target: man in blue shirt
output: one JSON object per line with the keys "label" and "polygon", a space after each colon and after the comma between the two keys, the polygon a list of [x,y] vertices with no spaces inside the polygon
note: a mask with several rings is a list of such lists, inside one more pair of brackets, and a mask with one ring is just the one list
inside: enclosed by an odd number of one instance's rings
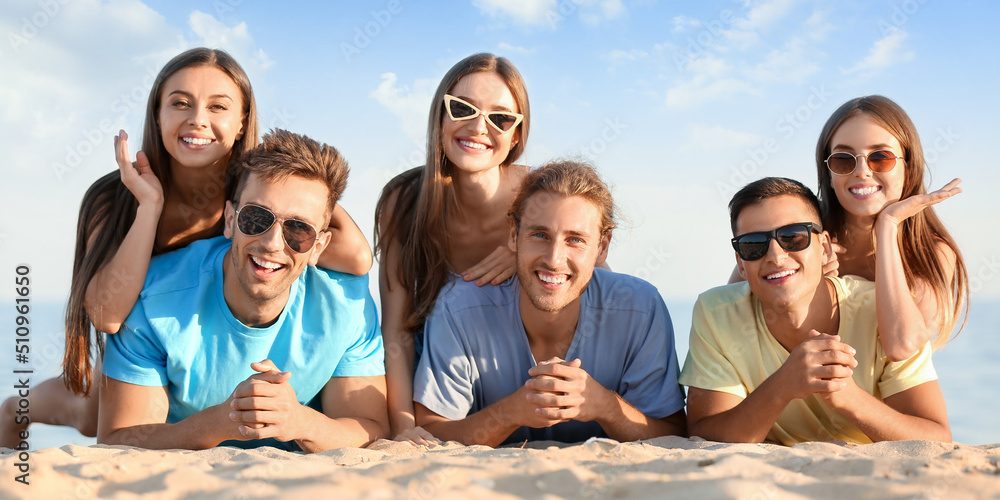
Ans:
{"label": "man in blue shirt", "polygon": [[361,446],[388,434],[383,353],[374,302],[368,290],[368,276],[353,276],[315,268],[319,255],[332,241],[327,227],[336,202],[346,185],[348,167],[335,148],[277,129],[245,158],[233,200],[226,203],[223,237],[198,241],[185,248],[152,259],[141,296],[119,332],[108,337],[97,441],[157,449],[176,448],[199,449],[223,444],[241,446],[293,444],[308,452],[347,446]]}
{"label": "man in blue shirt", "polygon": [[685,432],[684,395],[677,381],[678,367],[671,324],[667,309],[656,289],[644,280],[594,268],[604,262],[615,223],[612,196],[591,166],[572,162],[556,162],[529,173],[512,207],[509,247],[516,255],[517,275],[500,285],[477,287],[458,278],[443,289],[425,326],[425,345],[415,376],[414,397],[417,423],[438,438],[470,444],[496,445],[529,440],[581,441],[598,435],[628,441]]}

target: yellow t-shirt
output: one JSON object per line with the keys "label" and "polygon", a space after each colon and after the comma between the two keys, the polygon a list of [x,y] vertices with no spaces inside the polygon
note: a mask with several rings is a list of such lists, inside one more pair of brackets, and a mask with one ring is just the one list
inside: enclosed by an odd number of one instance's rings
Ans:
{"label": "yellow t-shirt", "polygon": [[[788,359],[789,353],[772,335],[766,325],[759,300],[752,294],[746,281],[712,289],[700,295],[694,308],[689,351],[679,381],[683,385],[733,394],[744,398],[761,384]],[[843,342],[855,348],[858,365],[854,370],[853,377],[857,385],[880,400],[937,378],[931,359],[931,349],[928,343],[911,358],[898,362],[889,362],[878,338],[874,283],[854,276],[829,278],[836,290],[840,314],[839,334]],[[767,436],[768,441],[791,445],[799,442],[840,440],[856,443],[872,443],[870,439],[843,415],[829,407],[819,395],[813,395],[803,399],[792,400],[785,408]]]}

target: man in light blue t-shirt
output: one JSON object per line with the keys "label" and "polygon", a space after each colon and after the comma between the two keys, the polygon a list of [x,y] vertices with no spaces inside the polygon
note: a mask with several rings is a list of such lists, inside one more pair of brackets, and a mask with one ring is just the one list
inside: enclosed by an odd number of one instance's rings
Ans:
{"label": "man in light blue t-shirt", "polygon": [[591,166],[573,162],[555,162],[529,173],[511,209],[510,250],[516,254],[517,275],[499,286],[478,287],[457,278],[443,289],[425,325],[425,346],[415,375],[414,394],[417,422],[436,437],[468,444],[496,445],[531,440],[583,441],[591,437],[610,437],[623,442],[685,432],[684,395],[678,383],[678,367],[670,318],[662,299],[654,287],[643,280],[595,268],[605,261],[614,224],[614,208],[610,192]]}
{"label": "man in light blue t-shirt", "polygon": [[275,129],[243,161],[233,201],[226,201],[224,236],[201,241],[151,260],[142,294],[119,332],[108,337],[97,441],[156,449],[271,445],[310,452],[345,446],[361,446],[388,434],[383,355],[380,330],[367,276],[352,276],[314,267],[321,253],[332,241],[328,225],[337,200],[345,187],[348,167],[336,149],[305,137]]}

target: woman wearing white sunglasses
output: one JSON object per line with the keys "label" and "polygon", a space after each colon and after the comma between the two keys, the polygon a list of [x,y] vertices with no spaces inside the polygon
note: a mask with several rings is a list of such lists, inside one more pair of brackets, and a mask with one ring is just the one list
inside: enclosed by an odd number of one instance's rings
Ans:
{"label": "woman wearing white sunglasses", "polygon": [[510,231],[506,215],[527,168],[514,163],[524,151],[530,124],[527,92],[521,75],[507,59],[489,54],[475,54],[457,63],[446,74],[436,90],[430,112],[426,165],[400,174],[384,187],[375,211],[376,256],[381,254],[380,279],[383,339],[386,351],[386,372],[390,423],[396,439],[409,439],[422,445],[435,440],[429,433],[415,426],[413,399],[413,373],[424,321],[431,311],[439,291],[455,273],[480,285],[503,282],[515,273],[514,255],[505,245]]}

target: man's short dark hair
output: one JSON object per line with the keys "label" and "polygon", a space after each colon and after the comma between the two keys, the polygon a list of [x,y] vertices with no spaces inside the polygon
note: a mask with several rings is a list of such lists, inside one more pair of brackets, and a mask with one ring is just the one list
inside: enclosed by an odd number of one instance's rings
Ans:
{"label": "man's short dark hair", "polygon": [[808,188],[801,183],[791,179],[779,177],[766,177],[750,183],[738,191],[733,197],[729,204],[732,233],[736,236],[737,221],[740,214],[747,207],[760,203],[765,200],[779,196],[795,196],[806,202],[813,210],[815,217],[815,222],[820,223],[820,213],[819,202],[815,194]]}
{"label": "man's short dark hair", "polygon": [[335,205],[346,187],[349,167],[337,149],[326,144],[322,144],[306,136],[279,129],[275,129],[264,135],[260,145],[250,151],[242,161],[242,170],[239,175],[233,197],[237,205],[250,174],[256,174],[262,181],[273,182],[292,176],[323,182],[329,188],[329,199],[325,216],[327,224],[333,212]]}

